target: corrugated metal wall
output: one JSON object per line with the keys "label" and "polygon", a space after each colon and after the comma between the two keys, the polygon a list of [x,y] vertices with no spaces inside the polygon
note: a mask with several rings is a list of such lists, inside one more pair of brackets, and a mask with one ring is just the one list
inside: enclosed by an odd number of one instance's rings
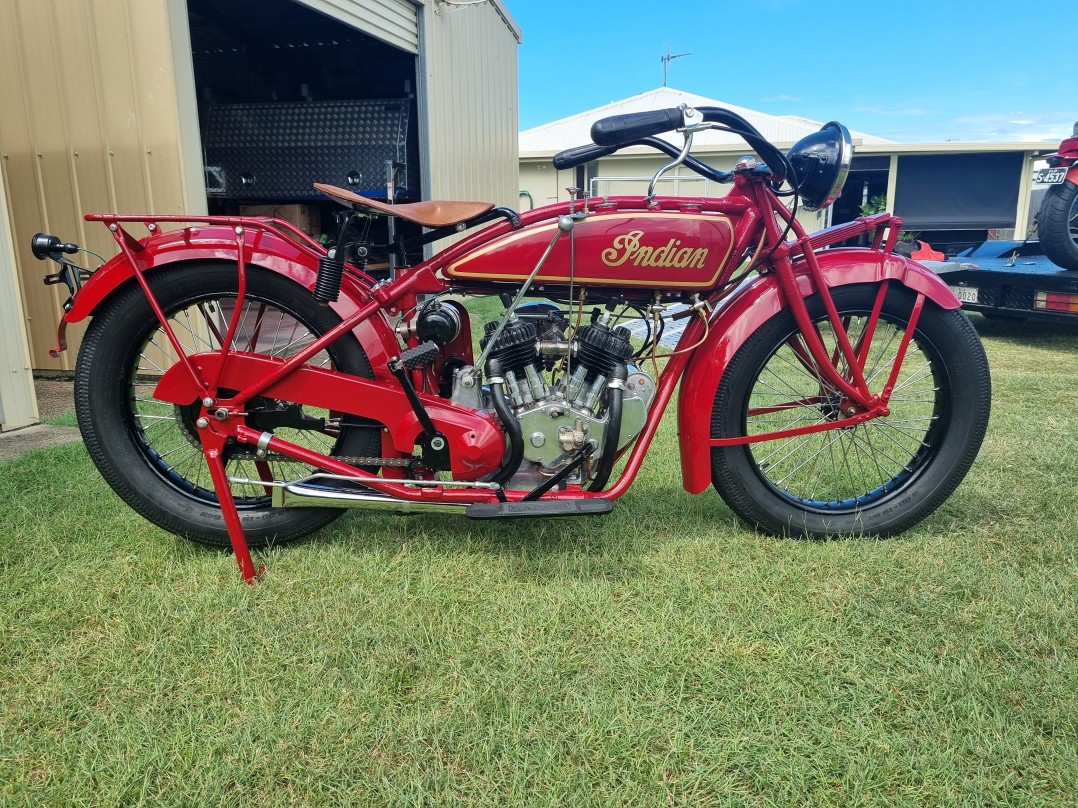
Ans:
{"label": "corrugated metal wall", "polygon": [[[179,213],[183,210],[184,185],[180,159],[180,130],[165,0],[3,0],[0,4],[0,148],[22,284],[28,335],[34,368],[70,371],[75,358],[70,351],[55,361],[46,352],[55,345],[56,321],[66,290],[41,285],[40,278],[48,268],[34,260],[28,249],[29,238],[37,229],[55,233],[110,257],[114,252],[113,242],[105,228],[82,221],[84,212],[109,211]],[[80,335],[72,328],[73,345]]]}
{"label": "corrugated metal wall", "polygon": [[[68,372],[74,367],[74,349],[53,360],[47,353],[56,343],[55,328],[66,290],[41,285],[40,279],[49,269],[31,257],[28,238],[39,229],[56,234],[110,257],[116,249],[104,227],[82,221],[84,212],[202,213],[200,153],[184,0],[0,0],[0,161],[8,198],[33,368]],[[499,0],[475,6],[452,6],[433,0],[299,0],[319,10],[413,52],[420,51],[419,97],[425,197],[486,200],[517,206],[517,49],[521,33]],[[82,328],[71,328],[68,341],[76,348]]]}
{"label": "corrugated metal wall", "polygon": [[408,0],[297,0],[303,4],[365,32],[389,44],[414,54],[419,52],[419,40],[416,4]]}
{"label": "corrugated metal wall", "polygon": [[517,50],[521,37],[519,29],[498,0],[479,5],[451,6],[427,0],[421,19],[422,44],[420,100],[426,104],[426,131],[419,134],[428,145],[429,188],[423,189],[427,198],[451,198],[488,201],[517,208],[518,103]]}
{"label": "corrugated metal wall", "polygon": [[5,193],[0,185],[0,431],[24,427],[37,422],[38,417],[29,356],[23,325],[24,321],[18,278],[15,268],[15,259]]}

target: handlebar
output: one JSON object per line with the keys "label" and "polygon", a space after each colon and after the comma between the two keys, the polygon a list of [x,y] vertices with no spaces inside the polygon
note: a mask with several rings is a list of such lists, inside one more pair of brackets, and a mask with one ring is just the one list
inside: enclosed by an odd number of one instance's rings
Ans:
{"label": "handlebar", "polygon": [[595,160],[601,157],[610,155],[623,147],[619,145],[611,146],[601,146],[594,144],[588,144],[582,146],[570,148],[555,155],[552,162],[555,169],[560,170],[569,169]]}
{"label": "handlebar", "polygon": [[[648,137],[618,146],[600,146],[593,144],[577,147],[562,151],[555,155],[552,162],[555,168],[559,170],[570,169],[630,146],[649,146],[675,158],[679,156],[680,149],[668,142],[655,137]],[[706,178],[719,183],[727,183],[732,181],[733,173],[719,170],[691,156],[685,156],[684,165]]]}
{"label": "handlebar", "polygon": [[785,154],[770,143],[754,126],[741,116],[729,110],[717,107],[701,107],[696,109],[707,122],[717,123],[724,126],[730,131],[739,135],[747,142],[772,171],[774,182],[779,183],[785,179],[791,168]]}
{"label": "handlebar", "polygon": [[[610,154],[621,148],[642,143],[670,152],[658,145],[659,141],[652,136],[682,128],[688,122],[692,123],[688,109],[670,108],[666,109],[612,116],[595,122],[591,129],[592,140],[604,151],[588,152],[593,160]],[[717,107],[700,107],[696,109],[703,122],[719,124],[724,129],[741,136],[771,170],[776,188],[789,174],[789,165],[786,156],[769,142],[752,124],[732,111]],[[686,158],[685,164],[699,173],[712,178],[715,170],[692,158]],[[590,147],[577,147],[581,152]],[[577,161],[564,167],[581,164]]]}
{"label": "handlebar", "polygon": [[593,142],[601,146],[619,147],[642,138],[659,134],[680,128],[684,125],[684,115],[682,110],[678,108],[648,111],[613,116],[596,121],[591,128],[591,135]]}

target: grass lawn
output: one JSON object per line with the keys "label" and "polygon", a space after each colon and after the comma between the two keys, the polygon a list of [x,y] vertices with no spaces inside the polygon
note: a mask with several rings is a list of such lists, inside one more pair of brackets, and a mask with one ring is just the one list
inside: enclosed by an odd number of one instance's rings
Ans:
{"label": "grass lawn", "polygon": [[993,420],[980,458],[957,493],[929,520],[897,539],[817,543],[769,538],[745,529],[713,492],[691,497],[680,488],[673,413],[669,412],[649,463],[612,515],[599,519],[486,524],[453,517],[348,514],[308,542],[255,556],[269,567],[258,586],[243,586],[232,558],[163,533],[127,510],[102,482],[80,444],[31,454],[0,466],[0,805],[151,805],[968,806],[1073,806],[1078,793],[1078,331],[1038,324],[998,324],[975,317],[989,352],[995,386]]}

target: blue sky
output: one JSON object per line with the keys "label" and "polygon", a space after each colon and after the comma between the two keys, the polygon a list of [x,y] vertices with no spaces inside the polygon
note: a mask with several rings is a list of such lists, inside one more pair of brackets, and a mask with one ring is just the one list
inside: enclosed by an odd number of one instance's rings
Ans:
{"label": "blue sky", "polygon": [[903,142],[1059,140],[1078,119],[1078,49],[1072,37],[1078,0],[1026,0],[1022,2],[951,0],[835,4],[816,0],[621,0],[505,0],[524,33],[519,53],[520,129],[526,129],[661,86],[663,53],[692,53],[670,63],[668,86],[775,115],[793,114],[821,121],[836,119],[855,130]]}

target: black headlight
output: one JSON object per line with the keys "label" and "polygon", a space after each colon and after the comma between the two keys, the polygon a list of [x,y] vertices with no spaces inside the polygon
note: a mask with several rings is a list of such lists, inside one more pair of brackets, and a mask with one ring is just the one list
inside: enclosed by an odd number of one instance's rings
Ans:
{"label": "black headlight", "polygon": [[848,174],[853,154],[852,139],[846,127],[837,122],[829,122],[818,131],[803,138],[793,145],[788,152],[788,158],[796,173],[796,186],[804,207],[808,210],[818,210],[826,208],[840,195]]}

